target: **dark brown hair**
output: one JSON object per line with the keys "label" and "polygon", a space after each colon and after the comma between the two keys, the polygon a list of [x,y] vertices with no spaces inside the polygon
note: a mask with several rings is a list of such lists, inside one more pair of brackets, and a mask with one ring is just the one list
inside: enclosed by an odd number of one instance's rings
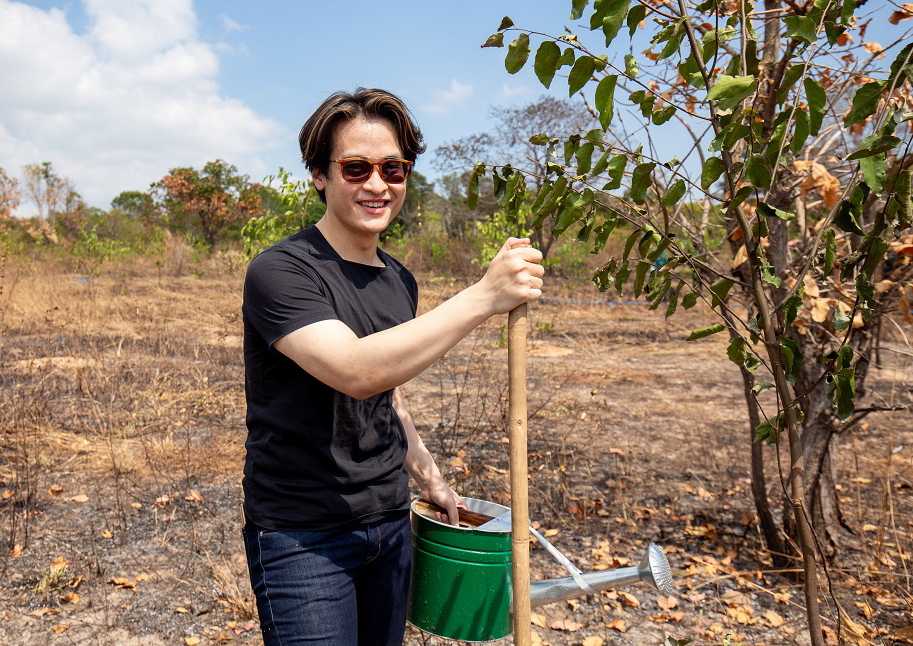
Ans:
{"label": "dark brown hair", "polygon": [[[358,117],[384,119],[390,122],[397,134],[397,141],[406,160],[413,161],[426,149],[422,134],[405,105],[399,97],[385,90],[370,88],[357,88],[354,93],[340,91],[329,96],[306,121],[299,133],[299,143],[303,161],[310,172],[319,171],[322,175],[327,176],[334,143],[333,139],[337,127],[340,123],[350,121]],[[318,190],[319,198],[326,203],[325,192]]]}

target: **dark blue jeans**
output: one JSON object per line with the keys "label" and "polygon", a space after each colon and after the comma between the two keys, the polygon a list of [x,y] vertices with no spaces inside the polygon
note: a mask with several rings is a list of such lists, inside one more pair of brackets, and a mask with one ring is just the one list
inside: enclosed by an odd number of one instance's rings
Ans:
{"label": "dark blue jeans", "polygon": [[288,646],[302,644],[319,644],[323,646],[399,646],[403,643],[412,561],[411,534],[408,513],[390,520],[326,531],[276,531],[262,529],[248,521],[243,530],[252,587],[256,598],[265,646]]}

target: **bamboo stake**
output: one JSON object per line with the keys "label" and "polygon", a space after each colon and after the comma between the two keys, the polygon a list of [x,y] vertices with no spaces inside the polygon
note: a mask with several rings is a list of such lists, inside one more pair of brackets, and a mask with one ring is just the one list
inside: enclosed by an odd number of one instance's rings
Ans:
{"label": "bamboo stake", "polygon": [[525,303],[510,311],[508,323],[509,405],[509,429],[511,509],[512,528],[513,622],[514,644],[518,646],[531,646],[531,609],[530,586],[527,430],[526,356],[528,307]]}

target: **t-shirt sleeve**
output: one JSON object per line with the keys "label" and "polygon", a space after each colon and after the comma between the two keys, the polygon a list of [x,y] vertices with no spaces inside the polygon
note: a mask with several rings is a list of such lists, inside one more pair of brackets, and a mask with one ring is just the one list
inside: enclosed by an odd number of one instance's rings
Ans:
{"label": "t-shirt sleeve", "polygon": [[330,302],[322,283],[314,271],[300,260],[280,251],[267,251],[256,257],[251,263],[247,272],[244,287],[243,315],[269,345],[297,329],[322,320],[338,319],[338,315]]}

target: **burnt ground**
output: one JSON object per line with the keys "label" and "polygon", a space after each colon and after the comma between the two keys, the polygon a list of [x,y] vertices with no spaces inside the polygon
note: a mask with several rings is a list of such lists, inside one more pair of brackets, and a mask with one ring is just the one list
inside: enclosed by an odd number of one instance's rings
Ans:
{"label": "burnt ground", "polygon": [[[88,283],[48,262],[7,265],[0,294],[0,528],[3,532],[0,595],[0,644],[255,644],[260,642],[239,531],[240,481],[245,433],[239,309],[243,271],[234,258],[217,257],[191,275],[178,277],[136,265],[114,268]],[[555,281],[545,301],[532,308],[528,377],[531,516],[551,541],[584,570],[634,564],[650,540],[662,544],[676,574],[676,597],[664,599],[640,585],[542,607],[533,617],[537,644],[661,644],[666,636],[693,638],[697,644],[806,644],[802,591],[791,572],[775,571],[760,538],[749,491],[749,429],[737,369],[726,359],[723,335],[685,344],[689,330],[706,325],[711,315],[697,308],[667,321],[641,304],[610,303],[586,284]],[[828,568],[832,594],[823,599],[828,639],[837,644],[837,606],[845,616],[839,635],[849,644],[913,643],[909,567],[910,532],[913,527],[913,425],[910,412],[876,413],[839,441],[841,507],[863,548],[842,553]],[[489,321],[404,390],[426,442],[461,495],[508,502],[506,432],[507,359],[503,318]],[[912,374],[910,348],[899,334],[885,341],[885,367],[871,372],[866,386],[878,401],[909,403]],[[458,282],[421,275],[423,310],[461,288]],[[543,550],[532,545],[533,579],[565,575]],[[775,447],[766,447],[768,490],[773,501],[781,497]],[[445,643],[410,628],[408,644]]]}

